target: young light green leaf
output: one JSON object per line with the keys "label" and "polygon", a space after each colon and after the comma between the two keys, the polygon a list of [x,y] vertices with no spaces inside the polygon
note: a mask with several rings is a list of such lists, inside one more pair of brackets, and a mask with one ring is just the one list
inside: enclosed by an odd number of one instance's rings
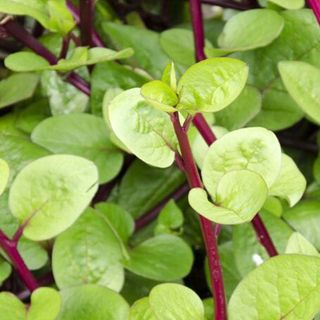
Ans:
{"label": "young light green leaf", "polygon": [[273,3],[286,9],[293,10],[300,9],[304,7],[305,1],[303,0],[268,0],[268,1]]}
{"label": "young light green leaf", "polygon": [[2,319],[9,320],[25,320],[26,318],[26,311],[27,313],[25,306],[14,294],[7,292],[1,292],[0,295],[0,312]]}
{"label": "young light green leaf", "polygon": [[56,283],[60,289],[88,283],[101,285],[116,291],[120,291],[124,282],[124,271],[120,262],[123,257],[119,240],[105,220],[103,216],[97,213],[94,209],[88,208],[80,217],[73,226],[60,235],[59,235],[54,244],[52,260],[53,273]]}
{"label": "young light green leaf", "polygon": [[287,245],[285,252],[287,254],[298,254],[315,256],[319,256],[319,253],[315,247],[306,239],[298,232],[294,232],[289,239]]}
{"label": "young light green leaf", "polygon": [[7,162],[1,159],[0,160],[0,197],[4,191],[5,190],[8,183],[10,172],[9,166],[8,166]]}
{"label": "young light green leaf", "polygon": [[92,115],[86,114],[74,113],[74,114],[55,116],[44,120],[34,129],[31,136],[31,140],[35,143],[49,150],[54,153],[61,154],[69,154],[81,156],[95,163],[99,171],[99,183],[106,183],[115,177],[119,172],[122,166],[123,160],[123,155],[112,143],[109,138],[106,126],[102,119]]}
{"label": "young light green leaf", "polygon": [[150,293],[149,300],[150,305],[157,319],[163,319],[186,320],[204,320],[204,309],[203,304],[201,300],[195,292],[188,288],[184,286],[177,284],[172,284],[169,283],[165,284],[161,284],[153,288]]}
{"label": "young light green leaf", "polygon": [[25,1],[21,0],[17,0],[13,1],[9,0],[0,0],[0,12],[8,14],[17,15],[27,15],[33,18],[39,22],[44,27],[49,30],[53,32],[59,32],[63,34],[66,34],[74,27],[75,23],[71,14],[66,6],[66,0],[30,0],[26,3]]}
{"label": "young light green leaf", "polygon": [[306,186],[306,181],[303,175],[298,168],[294,162],[288,155],[282,154],[281,168],[279,175],[275,181],[272,185],[269,191],[269,195],[276,196],[286,199],[291,207],[295,205],[301,198],[305,190]]}
{"label": "young light green leaf", "polygon": [[320,289],[319,285],[320,269],[320,258],[316,257],[296,255],[280,255],[269,260],[253,271],[240,283],[234,292],[229,303],[229,316],[230,320],[248,320],[276,320],[280,319],[291,320],[299,319],[310,320],[317,314],[320,308],[320,302],[318,298]]}
{"label": "young light green leaf", "polygon": [[140,94],[140,89],[136,88],[125,91],[116,97],[109,106],[109,118],[113,131],[120,140],[127,148],[139,158],[150,165],[163,168],[170,166],[174,160],[174,149],[177,143],[172,125],[169,116],[165,113],[154,108],[147,103]]}
{"label": "young light green leaf", "polygon": [[233,130],[238,129],[243,127],[258,114],[261,109],[262,97],[259,91],[255,88],[251,86],[246,86],[237,99],[226,108],[219,111],[214,114],[215,118],[215,124],[226,128],[229,130]]}
{"label": "young light green leaf", "polygon": [[37,241],[49,239],[57,235],[72,225],[88,205],[93,197],[97,189],[98,174],[96,166],[92,162],[80,157],[67,155],[52,155],[37,160],[24,167],[17,176],[10,189],[9,204],[12,214],[19,219],[22,224],[26,224],[24,231],[26,238]]}
{"label": "young light green leaf", "polygon": [[157,224],[155,231],[154,231],[156,235],[164,233],[175,233],[174,229],[177,229],[181,227],[183,223],[183,214],[181,210],[174,201],[175,200],[170,200],[164,207],[161,211],[158,217]]}
{"label": "young light green leaf", "polygon": [[[195,63],[194,37],[192,31],[185,29],[174,28],[172,29],[168,29],[161,33],[160,38],[160,43],[162,48],[166,53],[174,62],[182,65],[188,67]],[[205,40],[205,47],[210,48],[212,47],[211,43],[207,40]]]}
{"label": "young light green leaf", "polygon": [[192,189],[189,193],[189,203],[194,210],[203,216],[210,220],[220,224],[238,224],[250,221],[262,207],[268,195],[268,189],[264,180],[257,174],[248,170],[235,170],[225,174],[220,180],[217,189],[216,194],[214,198],[215,204],[211,203],[208,199],[207,193],[203,189],[199,188]]}
{"label": "young light green leaf", "polygon": [[307,63],[299,61],[284,61],[279,63],[279,70],[282,79],[289,93],[302,109],[305,113],[318,123],[320,123],[320,90],[318,84],[320,80],[320,69],[317,68]]}
{"label": "young light green leaf", "polygon": [[181,279],[189,273],[192,265],[193,259],[192,251],[188,245],[180,238],[172,235],[161,235],[154,237],[147,240],[135,248],[130,253],[130,260],[125,262],[125,267],[132,272],[147,278],[160,281],[171,281]]}
{"label": "young light green leaf", "polygon": [[228,20],[221,34],[218,39],[218,43],[221,48],[234,51],[244,51],[266,46],[269,44],[279,36],[284,26],[284,19],[276,11],[267,9],[255,9],[238,13]]}
{"label": "young light green leaf", "polygon": [[128,320],[129,312],[129,307],[126,301],[117,293],[105,287],[100,287],[102,286],[87,284],[89,285],[77,286],[61,290],[62,302],[62,309],[57,319],[58,320],[88,320],[88,315],[90,315],[90,320],[99,320],[103,319],[114,320]]}
{"label": "young light green leaf", "polygon": [[218,183],[224,174],[232,170],[238,170],[245,169],[253,171],[261,176],[269,188],[274,182],[279,175],[281,164],[281,150],[280,145],[275,135],[270,131],[263,128],[244,128],[229,133],[218,139],[215,143],[211,145],[203,163],[202,176],[204,184],[210,195],[215,198]]}
{"label": "young light green leaf", "polygon": [[151,105],[160,110],[167,112],[174,112],[176,111],[175,107],[178,102],[178,98],[174,91],[170,87],[169,85],[162,81],[158,80],[154,80],[147,83],[142,86],[141,90],[141,94]]}
{"label": "young light green leaf", "polygon": [[179,99],[178,109],[185,110],[195,113],[198,112],[216,112],[226,107],[236,99],[244,88],[248,74],[248,68],[246,64],[239,60],[231,58],[212,58],[197,63],[188,69],[179,80],[177,91]]}
{"label": "young light green leaf", "polygon": [[31,296],[31,303],[27,316],[26,320],[56,320],[61,307],[61,298],[59,294],[56,290],[51,288],[41,287],[33,292]]}
{"label": "young light green leaf", "polygon": [[164,70],[162,75],[162,79],[161,80],[171,87],[170,88],[175,92],[176,91],[177,83],[175,66],[173,62],[172,62],[168,64]]}
{"label": "young light green leaf", "polygon": [[126,243],[131,235],[133,234],[134,228],[134,221],[129,213],[117,204],[106,202],[108,203],[99,203],[95,205],[95,209],[101,212],[104,216],[111,224],[123,241]]}
{"label": "young light green leaf", "polygon": [[9,69],[18,72],[41,71],[49,70],[54,71],[67,72],[82,67],[112,60],[123,59],[130,57],[133,53],[132,49],[128,48],[118,52],[107,48],[93,48],[89,49],[85,47],[77,47],[68,59],[60,59],[56,65],[50,65],[48,61],[36,54],[31,52],[20,52],[9,55],[5,60],[5,66]]}
{"label": "young light green leaf", "polygon": [[39,77],[35,74],[25,73],[27,74],[13,74],[0,82],[0,109],[32,97],[36,88],[38,84]]}
{"label": "young light green leaf", "polygon": [[149,302],[149,298],[148,297],[137,300],[131,307],[130,310],[129,320],[159,320],[155,316]]}

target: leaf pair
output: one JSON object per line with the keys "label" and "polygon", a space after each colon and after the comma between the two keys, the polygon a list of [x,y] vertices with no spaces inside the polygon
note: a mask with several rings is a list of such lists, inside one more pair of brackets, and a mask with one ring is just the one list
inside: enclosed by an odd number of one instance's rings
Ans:
{"label": "leaf pair", "polygon": [[247,128],[234,131],[225,135],[214,143],[209,149],[205,157],[202,169],[202,177],[205,187],[213,200],[214,204],[207,199],[207,193],[201,188],[192,189],[189,194],[189,203],[200,214],[217,223],[226,224],[237,224],[250,221],[261,208],[269,195],[273,195],[286,198],[292,207],[301,197],[305,189],[306,181],[294,163],[288,156],[282,155],[280,145],[275,136],[272,132],[262,128]]}
{"label": "leaf pair", "polygon": [[145,99],[157,108],[167,112],[182,111],[186,111],[190,113],[203,112],[216,112],[228,106],[240,94],[244,87],[248,73],[248,69],[246,65],[239,60],[228,58],[215,58],[202,61],[190,67],[182,76],[178,83],[176,91],[174,85],[169,85],[161,81],[153,81],[144,85],[141,90],[141,92]]}
{"label": "leaf pair", "polygon": [[132,249],[127,249],[127,243],[134,230],[134,224],[130,215],[120,207],[111,203],[102,203],[97,205],[95,210],[90,208],[86,210],[74,225],[58,237],[54,245],[53,254],[53,271],[56,282],[60,289],[87,283],[103,285],[116,291],[121,291],[124,281],[124,267],[134,273],[143,277],[159,281],[169,281],[178,280],[189,273],[193,259],[191,249],[183,240],[175,236],[167,234],[158,235],[147,240]]}

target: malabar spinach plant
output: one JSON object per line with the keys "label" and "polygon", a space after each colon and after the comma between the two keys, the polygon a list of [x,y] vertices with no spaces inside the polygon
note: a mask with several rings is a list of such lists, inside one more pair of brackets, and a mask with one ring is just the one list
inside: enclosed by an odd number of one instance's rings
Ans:
{"label": "malabar spinach plant", "polygon": [[55,0],[0,0],[0,315],[3,320],[259,320],[320,320],[320,232],[320,161],[318,155],[320,112],[320,2],[316,0],[202,0],[179,1]]}

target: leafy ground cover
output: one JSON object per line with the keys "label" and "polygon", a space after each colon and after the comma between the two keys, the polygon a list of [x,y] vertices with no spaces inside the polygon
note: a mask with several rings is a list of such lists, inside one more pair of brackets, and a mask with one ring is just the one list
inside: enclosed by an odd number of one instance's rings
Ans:
{"label": "leafy ground cover", "polygon": [[320,212],[320,161],[318,155],[320,112],[320,2],[316,0],[250,0],[130,1],[0,0],[0,312],[2,320],[228,320],[320,320]]}

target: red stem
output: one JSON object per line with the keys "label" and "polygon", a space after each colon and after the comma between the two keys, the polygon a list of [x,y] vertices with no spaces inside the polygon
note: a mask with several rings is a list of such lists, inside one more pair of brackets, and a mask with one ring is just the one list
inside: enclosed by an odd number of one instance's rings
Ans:
{"label": "red stem", "polygon": [[[215,308],[215,320],[227,320],[226,302],[223,279],[217,241],[217,234],[212,225],[211,221],[200,215],[199,214],[202,232],[207,253],[211,278],[211,283],[213,292]],[[200,176],[192,155],[191,149],[186,130],[181,126],[178,113],[173,113],[171,117],[174,128],[180,147],[184,168],[190,188],[202,188],[203,186]]]}
{"label": "red stem", "polygon": [[138,231],[144,227],[152,221],[158,216],[162,209],[171,199],[178,200],[188,193],[189,189],[190,190],[188,185],[184,184],[172,193],[166,197],[158,204],[148,212],[143,215],[140,217],[135,221],[135,231]]}
{"label": "red stem", "polygon": [[[100,47],[104,47],[104,44],[102,40],[96,31],[92,28],[91,32],[92,44],[93,46]],[[73,16],[77,24],[81,23],[80,22],[80,14],[79,10],[75,7],[71,1],[67,1],[67,5]],[[82,3],[82,1],[80,1],[80,6]],[[85,2],[84,0],[83,2]]]}
{"label": "red stem", "polygon": [[[55,55],[51,52],[45,47],[35,38],[22,27],[19,23],[12,19],[9,19],[6,23],[1,26],[12,36],[18,40],[37,54],[44,58],[52,65],[57,64],[58,60]],[[66,78],[67,81],[72,84],[77,88],[84,93],[88,95],[90,94],[90,87],[88,83],[83,80],[80,76],[73,72],[71,72]]]}
{"label": "red stem", "polygon": [[316,16],[318,22],[320,25],[320,1],[318,0],[308,0],[310,6],[313,11],[315,16]]}
{"label": "red stem", "polygon": [[39,287],[37,281],[34,277],[30,270],[27,267],[18,251],[17,246],[17,242],[12,241],[4,234],[2,230],[0,230],[0,245],[7,255],[11,261],[14,267],[20,276],[22,280],[25,284],[29,291],[32,292]]}
{"label": "red stem", "polygon": [[[204,37],[203,22],[202,18],[200,0],[190,0],[190,5],[192,18],[192,22],[194,33],[195,38],[202,37],[201,42],[199,39],[195,42],[196,60],[200,61],[206,58],[204,52]],[[255,231],[258,239],[268,253],[270,257],[277,255],[277,251],[267,230],[258,213],[252,221],[252,224]],[[194,118],[193,123],[206,142],[209,146],[215,142],[216,138],[210,127],[205,119],[201,114],[197,114]]]}

